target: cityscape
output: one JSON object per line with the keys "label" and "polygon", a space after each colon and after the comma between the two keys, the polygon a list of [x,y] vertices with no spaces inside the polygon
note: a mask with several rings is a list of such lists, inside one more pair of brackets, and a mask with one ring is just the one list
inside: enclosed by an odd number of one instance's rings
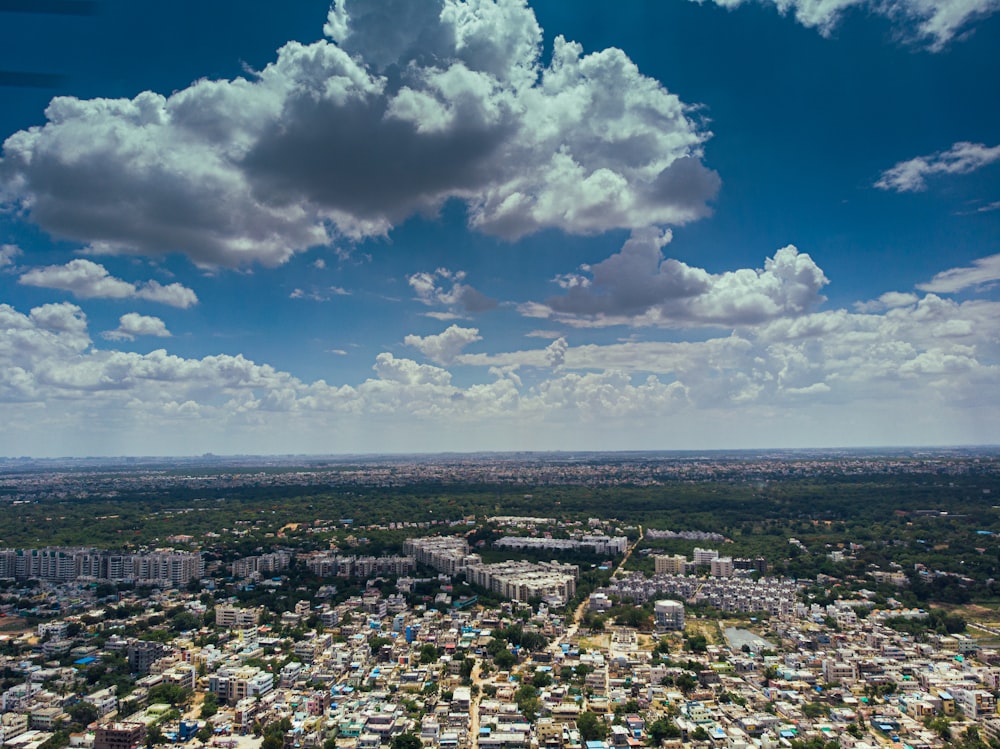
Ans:
{"label": "cityscape", "polygon": [[4,538],[0,545],[0,743],[18,749],[184,747],[300,748],[609,749],[644,746],[705,749],[985,748],[1000,738],[996,699],[1000,685],[1000,508],[989,499],[1000,487],[1000,451],[972,448],[939,450],[504,455],[235,458],[95,460],[6,460],[0,470]]}

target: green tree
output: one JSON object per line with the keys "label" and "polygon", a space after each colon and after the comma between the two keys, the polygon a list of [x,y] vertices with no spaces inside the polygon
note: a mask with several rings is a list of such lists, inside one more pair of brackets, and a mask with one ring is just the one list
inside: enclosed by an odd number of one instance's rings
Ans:
{"label": "green tree", "polygon": [[214,692],[208,691],[206,694],[200,710],[199,717],[202,719],[206,719],[215,715],[218,711],[218,698]]}
{"label": "green tree", "polygon": [[502,670],[509,670],[517,661],[516,657],[509,650],[503,649],[494,655],[494,662],[497,667]]}
{"label": "green tree", "polygon": [[96,706],[88,702],[80,701],[68,708],[67,712],[74,724],[81,728],[88,725],[100,717],[99,712]]}
{"label": "green tree", "polygon": [[681,731],[674,721],[662,716],[649,725],[647,729],[648,734],[649,744],[653,746],[659,746],[665,739],[678,738],[681,736]]}
{"label": "green tree", "polygon": [[515,701],[519,711],[529,722],[533,722],[538,715],[540,710],[540,702],[537,689],[532,684],[522,684],[515,694]]}
{"label": "green tree", "polygon": [[589,741],[602,740],[608,736],[608,728],[606,722],[597,714],[589,710],[581,713],[576,722],[577,727],[580,732],[582,741]]}
{"label": "green tree", "polygon": [[532,676],[531,682],[534,687],[539,688],[543,688],[552,684],[553,680],[551,674],[545,671],[536,671]]}
{"label": "green tree", "polygon": [[147,746],[151,747],[164,742],[164,736],[161,728],[158,723],[153,723],[147,728],[146,737]]}
{"label": "green tree", "polygon": [[422,744],[419,737],[412,732],[405,732],[394,737],[391,742],[391,749],[422,749]]}
{"label": "green tree", "polygon": [[437,646],[431,643],[426,643],[421,646],[419,653],[420,663],[423,664],[430,664],[436,662],[439,656],[439,650]]}
{"label": "green tree", "polygon": [[149,691],[148,696],[150,704],[161,703],[166,703],[174,707],[183,705],[187,702],[191,695],[191,691],[175,684],[164,683],[154,686]]}

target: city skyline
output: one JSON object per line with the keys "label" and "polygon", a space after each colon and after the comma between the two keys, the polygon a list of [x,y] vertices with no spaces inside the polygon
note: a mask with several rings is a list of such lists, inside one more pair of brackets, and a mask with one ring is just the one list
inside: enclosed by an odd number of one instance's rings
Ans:
{"label": "city skyline", "polygon": [[0,87],[0,419],[0,456],[396,453],[450,451],[728,449],[1000,444],[1000,303],[1000,141],[997,137],[1000,19],[995,2],[844,2],[831,6],[730,0],[634,4],[483,1],[307,3],[284,7],[181,3],[155,9],[108,0],[77,14],[6,13],[0,69],[40,72],[43,86]]}

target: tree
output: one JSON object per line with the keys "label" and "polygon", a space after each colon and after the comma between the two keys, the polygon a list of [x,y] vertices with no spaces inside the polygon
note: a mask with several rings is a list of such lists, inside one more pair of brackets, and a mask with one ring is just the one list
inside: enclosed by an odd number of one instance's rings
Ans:
{"label": "tree", "polygon": [[653,746],[659,746],[665,739],[678,738],[681,736],[681,731],[675,722],[665,717],[661,717],[648,726],[649,743]]}
{"label": "tree", "polygon": [[698,741],[707,741],[710,737],[705,728],[699,725],[691,734],[691,739]]}
{"label": "tree", "polygon": [[208,691],[205,696],[199,715],[200,718],[205,719],[212,717],[218,712],[218,698],[214,692]]}
{"label": "tree", "polygon": [[541,704],[538,695],[537,689],[530,684],[523,684],[515,694],[515,703],[517,704],[519,712],[524,716],[527,721],[533,722],[539,713]]}
{"label": "tree", "polygon": [[685,638],[684,647],[685,650],[698,653],[702,653],[707,651],[707,640],[705,636],[699,633]]}
{"label": "tree", "polygon": [[153,723],[147,728],[146,737],[147,746],[151,747],[164,742],[164,736],[161,728],[158,723]]}
{"label": "tree", "polygon": [[674,680],[675,685],[686,695],[695,689],[698,685],[698,681],[696,677],[689,673],[684,673],[677,676]]}
{"label": "tree", "polygon": [[394,737],[391,742],[391,749],[422,749],[422,744],[419,737],[412,732],[405,732]]}
{"label": "tree", "polygon": [[471,680],[472,675],[476,662],[474,658],[463,658],[460,671],[460,675],[463,680]]}
{"label": "tree", "polygon": [[807,702],[802,705],[802,711],[805,716],[811,719],[816,719],[828,715],[829,709],[824,705],[813,702]]}
{"label": "tree", "polygon": [[100,717],[99,712],[96,706],[89,702],[81,701],[68,708],[67,711],[73,723],[82,728],[88,725]]}
{"label": "tree", "polygon": [[283,745],[283,741],[280,736],[272,735],[265,736],[261,745],[260,749],[282,749]]}
{"label": "tree", "polygon": [[369,641],[370,652],[374,655],[379,652],[383,645],[387,645],[393,643],[392,639],[385,637],[380,637],[372,637]]}
{"label": "tree", "polygon": [[580,732],[582,740],[586,741],[603,740],[608,734],[608,728],[604,720],[594,712],[588,710],[581,713],[576,722],[577,727]]}
{"label": "tree", "polygon": [[439,656],[439,651],[437,646],[431,643],[426,643],[420,647],[420,664],[430,664],[436,662]]}
{"label": "tree", "polygon": [[172,706],[176,706],[185,704],[191,695],[190,691],[176,684],[163,683],[153,687],[149,691],[148,696],[150,704],[159,703],[166,703]]}
{"label": "tree", "polygon": [[551,685],[553,682],[552,676],[547,671],[537,671],[533,674],[531,682],[534,687],[541,688]]}
{"label": "tree", "polygon": [[502,670],[509,670],[517,661],[516,657],[509,650],[503,649],[496,653],[494,657],[494,662],[497,667]]}

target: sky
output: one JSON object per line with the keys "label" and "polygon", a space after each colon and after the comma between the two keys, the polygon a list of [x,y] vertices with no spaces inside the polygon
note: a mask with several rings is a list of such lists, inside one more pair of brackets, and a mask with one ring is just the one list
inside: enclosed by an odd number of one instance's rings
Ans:
{"label": "sky", "polygon": [[536,0],[364,0],[145,4],[115,0],[0,2],[0,456],[73,456],[785,448],[1000,444],[1000,0]]}

